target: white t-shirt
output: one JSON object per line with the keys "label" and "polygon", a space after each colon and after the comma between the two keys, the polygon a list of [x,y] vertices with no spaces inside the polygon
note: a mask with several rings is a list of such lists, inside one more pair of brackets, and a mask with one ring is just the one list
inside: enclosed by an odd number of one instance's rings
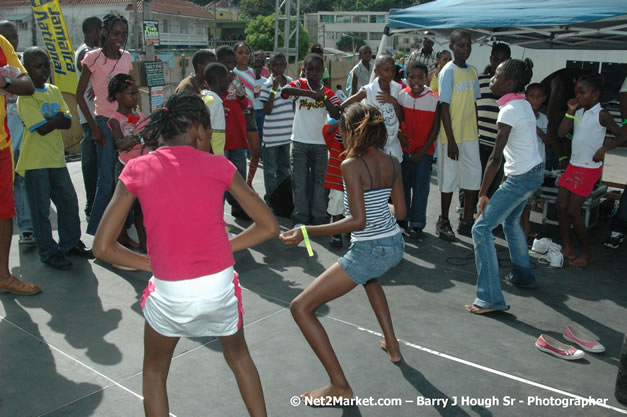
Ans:
{"label": "white t-shirt", "polygon": [[627,77],[626,77],[621,87],[620,92],[621,93],[626,93],[627,91]]}
{"label": "white t-shirt", "polygon": [[[384,118],[388,136],[384,149],[384,152],[394,156],[401,162],[403,158],[400,142],[398,139],[398,132],[400,124],[395,111],[394,106],[390,103],[383,103],[377,100],[377,95],[381,93],[378,76],[373,82],[364,86],[363,89],[366,93],[366,97],[362,102],[366,104],[371,104],[377,107],[381,112]],[[393,80],[390,84],[390,95],[398,100],[402,86]]]}
{"label": "white t-shirt", "polygon": [[[546,134],[548,125],[548,120],[547,116],[543,113],[539,112],[536,119],[536,127],[540,129],[542,132]],[[546,153],[545,144],[541,137],[537,134],[538,144],[538,149],[543,163],[546,163]]]}
{"label": "white t-shirt", "polygon": [[578,167],[594,169],[603,166],[602,162],[594,162],[593,157],[597,150],[603,146],[606,132],[606,128],[600,124],[599,115],[602,109],[600,103],[598,103],[587,111],[581,108],[576,111],[575,116],[581,123],[576,120],[574,122],[571,157],[570,164]]}
{"label": "white t-shirt", "polygon": [[[291,140],[297,142],[326,146],[322,132],[322,128],[326,123],[328,116],[327,109],[323,101],[317,101],[311,98],[303,96],[294,96],[290,98],[295,102],[295,111]],[[285,87],[290,87],[313,91],[309,86],[307,79],[301,78],[288,83]],[[333,105],[339,106],[340,102],[331,89],[321,84],[321,91],[326,95]],[[289,97],[282,92],[281,97],[286,100]]]}
{"label": "white t-shirt", "polygon": [[506,145],[503,152],[505,158],[504,171],[505,175],[518,175],[526,173],[532,168],[541,163],[542,159],[538,150],[538,144],[536,130],[536,118],[530,103],[523,98],[508,101],[500,107],[497,123],[502,123],[511,126],[511,131]]}
{"label": "white t-shirt", "polygon": [[268,78],[264,77],[260,77],[259,79],[255,79],[255,94],[259,94],[259,96],[255,97],[253,101],[253,109],[256,110],[263,110],[264,104],[261,100],[261,98],[260,94],[262,89],[266,82],[267,82]]}

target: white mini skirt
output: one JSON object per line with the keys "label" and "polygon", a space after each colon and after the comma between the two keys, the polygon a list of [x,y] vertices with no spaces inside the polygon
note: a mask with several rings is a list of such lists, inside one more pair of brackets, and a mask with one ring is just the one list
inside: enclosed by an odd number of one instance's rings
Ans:
{"label": "white mini skirt", "polygon": [[232,266],[217,273],[192,279],[173,281],[160,280],[153,276],[149,281],[140,301],[146,321],[156,331],[163,336],[174,337],[228,336],[235,334],[241,326],[241,318],[243,314],[241,288],[238,281],[238,275]]}

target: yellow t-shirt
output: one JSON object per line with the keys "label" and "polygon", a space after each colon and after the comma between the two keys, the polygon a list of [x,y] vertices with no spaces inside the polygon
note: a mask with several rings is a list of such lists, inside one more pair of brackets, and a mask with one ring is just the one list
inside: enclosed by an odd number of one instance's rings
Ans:
{"label": "yellow t-shirt", "polygon": [[210,113],[212,129],[211,145],[212,153],[216,155],[224,155],[224,148],[226,140],[225,133],[225,116],[222,101],[216,93],[208,90],[203,90],[201,96]]}
{"label": "yellow t-shirt", "polygon": [[[458,143],[465,141],[478,141],[478,132],[475,101],[481,97],[478,80],[478,74],[476,68],[470,65],[465,68],[461,68],[457,66],[451,61],[441,70],[438,77],[439,87],[440,102],[449,103],[450,105],[451,124],[455,140]],[[442,123],[438,139],[447,145],[448,139]]]}
{"label": "yellow t-shirt", "polygon": [[16,168],[16,172],[23,176],[26,170],[49,168],[61,168],[66,166],[64,155],[64,143],[60,130],[56,129],[44,136],[40,135],[36,129],[46,124],[50,118],[60,112],[64,113],[65,117],[71,120],[71,113],[61,94],[60,90],[54,85],[46,84],[44,89],[35,89],[33,96],[19,96],[17,103],[18,113],[23,122],[25,127],[23,141],[19,159]]}
{"label": "yellow t-shirt", "polygon": [[[19,60],[11,44],[0,34],[0,48],[6,60],[6,65],[17,67],[20,71],[20,75],[27,72]],[[10,137],[5,124],[7,115],[6,112],[6,107],[5,96],[0,94],[0,150],[7,148],[10,144]]]}
{"label": "yellow t-shirt", "polygon": [[431,81],[429,86],[434,92],[439,94],[438,75],[436,74],[434,74]]}

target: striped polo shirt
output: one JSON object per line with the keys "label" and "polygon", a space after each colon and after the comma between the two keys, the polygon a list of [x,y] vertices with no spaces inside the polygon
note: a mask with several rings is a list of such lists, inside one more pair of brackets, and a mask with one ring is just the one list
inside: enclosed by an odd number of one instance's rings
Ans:
{"label": "striped polo shirt", "polygon": [[[281,97],[281,93],[282,87],[279,88],[274,96],[273,108],[271,114],[265,116],[263,127],[263,147],[273,147],[283,145],[290,143],[294,118],[294,102],[290,99],[285,99]],[[269,99],[273,83],[271,76],[262,87],[260,98],[261,102],[265,104]],[[287,84],[292,81],[291,77],[285,76]]]}
{"label": "striped polo shirt", "polygon": [[494,147],[497,134],[497,119],[499,111],[499,108],[496,101],[498,97],[495,96],[489,88],[490,80],[492,76],[488,74],[483,74],[478,76],[481,97],[477,101],[479,144]]}

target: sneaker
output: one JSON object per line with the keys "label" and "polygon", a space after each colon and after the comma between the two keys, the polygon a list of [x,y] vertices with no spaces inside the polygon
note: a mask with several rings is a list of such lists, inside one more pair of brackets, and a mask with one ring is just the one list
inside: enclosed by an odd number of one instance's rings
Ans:
{"label": "sneaker", "polygon": [[94,256],[92,250],[87,248],[85,244],[81,241],[79,241],[79,242],[76,246],[65,253],[67,255],[71,255],[81,257],[88,259],[94,259]]}
{"label": "sneaker", "polygon": [[440,216],[436,224],[436,235],[445,240],[450,241],[455,241],[455,235],[448,219],[442,219]]}
{"label": "sneaker", "polygon": [[600,353],[605,351],[605,347],[598,342],[598,337],[591,333],[581,326],[571,322],[565,329],[562,336],[568,341],[572,342],[580,346],[583,350],[594,353]]}
{"label": "sneaker", "polygon": [[17,295],[33,295],[40,292],[40,287],[36,284],[23,281],[12,275],[8,276],[10,277],[4,279],[0,279],[0,293],[11,293]]}
{"label": "sneaker", "polygon": [[623,243],[624,239],[624,234],[619,232],[613,231],[612,230],[610,234],[604,243],[605,246],[610,248],[617,249]]}
{"label": "sneaker", "polygon": [[565,344],[547,335],[541,334],[535,343],[535,346],[540,350],[562,359],[569,360],[577,360],[583,358],[585,354],[582,350],[577,349],[570,345]]}
{"label": "sneaker", "polygon": [[19,243],[18,241],[19,246],[23,246],[27,247],[36,245],[33,232],[21,232],[19,236]]}
{"label": "sneaker", "polygon": [[417,227],[410,227],[405,231],[404,236],[408,238],[409,239],[417,239],[421,237],[422,233],[422,229],[421,229]]}
{"label": "sneaker", "polygon": [[468,222],[461,220],[460,221],[458,225],[457,232],[457,233],[463,236],[470,237],[472,237],[472,229],[473,223],[472,221]]}
{"label": "sneaker", "polygon": [[343,247],[343,243],[341,234],[337,234],[330,237],[330,245],[333,247],[339,248]]}
{"label": "sneaker", "polygon": [[72,264],[61,252],[57,252],[51,255],[43,261],[45,264],[55,269],[62,270],[67,270],[71,268]]}

